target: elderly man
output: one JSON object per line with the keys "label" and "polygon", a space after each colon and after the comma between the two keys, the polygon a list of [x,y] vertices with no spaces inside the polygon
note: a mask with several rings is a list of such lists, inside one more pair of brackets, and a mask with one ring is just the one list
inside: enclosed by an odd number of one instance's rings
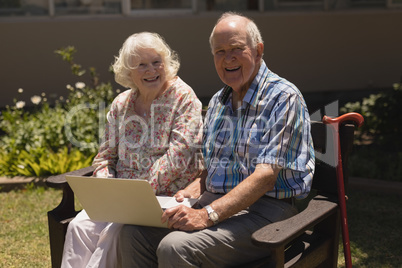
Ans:
{"label": "elderly man", "polygon": [[299,91],[294,85],[270,71],[263,60],[264,45],[259,31],[255,23],[248,18],[234,13],[225,13],[219,19],[210,36],[210,43],[217,73],[226,86],[214,95],[210,102],[204,125],[203,152],[206,169],[197,180],[176,194],[176,198],[179,202],[185,197],[199,198],[197,209],[180,206],[166,210],[162,217],[162,221],[168,221],[169,229],[125,225],[120,234],[120,245],[123,267],[224,267],[243,264],[267,256],[268,251],[253,245],[250,238],[253,232],[270,223],[290,217],[298,212],[292,205],[293,198],[302,198],[308,195],[311,186],[315,160],[310,128],[310,119],[304,99]]}

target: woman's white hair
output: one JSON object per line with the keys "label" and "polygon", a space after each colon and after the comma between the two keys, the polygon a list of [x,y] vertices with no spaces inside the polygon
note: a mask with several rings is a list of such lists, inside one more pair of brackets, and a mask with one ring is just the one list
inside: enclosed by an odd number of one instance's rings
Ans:
{"label": "woman's white hair", "polygon": [[130,76],[131,70],[137,68],[134,64],[135,60],[140,58],[139,50],[144,48],[149,49],[154,49],[156,53],[160,55],[164,64],[167,80],[171,80],[176,76],[180,66],[179,58],[176,52],[172,50],[162,37],[158,33],[144,32],[136,33],[128,37],[123,44],[122,48],[120,49],[118,57],[115,57],[115,61],[112,67],[115,75],[115,81],[121,85],[128,88],[137,88]]}

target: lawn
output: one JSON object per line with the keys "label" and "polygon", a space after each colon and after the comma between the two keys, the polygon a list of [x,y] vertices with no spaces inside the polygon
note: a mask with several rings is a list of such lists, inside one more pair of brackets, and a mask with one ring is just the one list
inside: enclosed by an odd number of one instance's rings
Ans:
{"label": "lawn", "polygon": [[61,191],[39,187],[30,186],[22,190],[6,192],[0,192],[0,201],[1,205],[0,212],[0,267],[50,267],[50,253],[48,236],[47,215],[47,211],[55,207],[61,199]]}
{"label": "lawn", "polygon": [[[26,189],[7,192],[0,192],[0,267],[50,267],[50,254],[48,238],[47,211],[55,207],[61,199],[61,191],[30,185]],[[349,194],[348,210],[352,253],[354,267],[402,267],[402,231],[400,227],[402,220],[402,210],[400,206],[400,195],[368,192],[359,192],[352,189]],[[343,254],[341,247],[338,262],[340,267],[344,267]]]}
{"label": "lawn", "polygon": [[[348,193],[349,200],[347,203],[348,213],[349,233],[351,242],[352,262],[355,267],[367,267],[378,268],[387,267],[398,268],[402,267],[402,230],[401,225],[402,221],[401,194],[378,193],[370,192],[359,192],[354,189]],[[343,250],[340,246],[338,262],[338,267],[344,267]]]}

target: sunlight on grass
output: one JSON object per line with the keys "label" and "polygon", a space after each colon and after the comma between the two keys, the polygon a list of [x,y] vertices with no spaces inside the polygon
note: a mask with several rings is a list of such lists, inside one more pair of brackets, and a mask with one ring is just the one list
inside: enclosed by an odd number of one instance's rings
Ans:
{"label": "sunlight on grass", "polygon": [[[0,267],[51,267],[47,220],[47,211],[51,210],[57,206],[61,199],[62,194],[60,190],[49,189],[42,187],[29,186],[24,190],[5,192],[0,192]],[[400,201],[400,196],[387,194],[360,192],[354,190],[349,193],[348,212],[349,229],[351,242],[352,260],[354,267],[402,267],[402,248],[400,239],[402,231],[399,225],[402,221],[402,211],[399,207]],[[338,262],[338,267],[345,267],[342,246],[342,238],[340,238],[340,244]],[[78,210],[81,205],[77,202]]]}
{"label": "sunlight on grass", "polygon": [[28,189],[8,192],[0,192],[0,201],[1,205],[0,220],[0,267],[50,267],[50,252],[48,236],[47,216],[47,212],[55,207],[61,201],[61,192],[51,189],[28,187]]}

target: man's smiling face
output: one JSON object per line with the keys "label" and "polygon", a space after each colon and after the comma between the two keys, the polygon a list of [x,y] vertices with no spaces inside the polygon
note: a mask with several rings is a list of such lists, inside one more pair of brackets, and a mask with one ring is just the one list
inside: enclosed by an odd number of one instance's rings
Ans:
{"label": "man's smiling face", "polygon": [[245,22],[241,20],[223,20],[216,26],[212,41],[212,50],[214,58],[215,67],[219,76],[224,83],[238,92],[248,89],[258,71],[260,64],[261,56],[257,48],[252,46],[250,40],[247,35]]}

